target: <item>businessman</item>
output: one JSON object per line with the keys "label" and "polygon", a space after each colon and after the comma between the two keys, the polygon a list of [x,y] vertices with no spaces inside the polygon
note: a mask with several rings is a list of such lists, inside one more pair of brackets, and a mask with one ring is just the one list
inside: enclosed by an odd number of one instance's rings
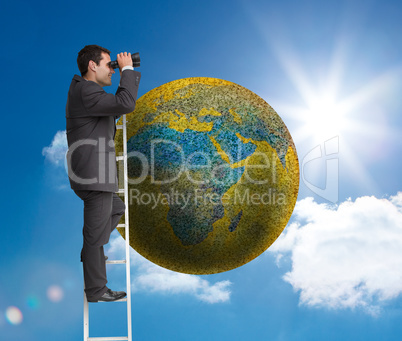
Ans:
{"label": "businessman", "polygon": [[112,291],[107,286],[106,264],[103,246],[108,243],[110,235],[118,223],[125,210],[125,205],[116,193],[118,189],[116,158],[114,139],[116,129],[115,121],[119,116],[134,111],[141,74],[133,70],[131,55],[125,52],[117,55],[117,59],[120,72],[120,84],[115,94],[106,93],[103,88],[112,84],[111,78],[115,72],[110,65],[110,51],[97,45],[87,45],[78,54],[77,63],[81,76],[74,75],[69,89],[66,108],[66,127],[68,144],[67,161],[69,178],[71,187],[84,204],[83,248],[81,252],[86,296],[89,302],[108,301],[114,301],[123,298],[127,294],[122,291]]}

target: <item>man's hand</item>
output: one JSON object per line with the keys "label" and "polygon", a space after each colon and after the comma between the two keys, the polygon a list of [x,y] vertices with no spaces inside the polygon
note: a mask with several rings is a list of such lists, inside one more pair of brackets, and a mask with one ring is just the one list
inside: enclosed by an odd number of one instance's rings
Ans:
{"label": "man's hand", "polygon": [[119,66],[120,72],[121,75],[121,70],[126,66],[132,66],[133,64],[131,57],[131,53],[123,52],[125,53],[121,53],[117,54],[117,61]]}

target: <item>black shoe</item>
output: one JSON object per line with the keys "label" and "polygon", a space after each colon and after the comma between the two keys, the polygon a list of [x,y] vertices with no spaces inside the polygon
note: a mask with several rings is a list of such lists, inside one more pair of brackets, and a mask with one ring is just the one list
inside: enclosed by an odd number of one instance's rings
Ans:
{"label": "black shoe", "polygon": [[113,291],[110,289],[108,289],[108,291],[104,293],[101,297],[96,300],[88,300],[88,302],[97,302],[101,301],[108,302],[115,301],[124,298],[126,295],[126,293],[122,291]]}

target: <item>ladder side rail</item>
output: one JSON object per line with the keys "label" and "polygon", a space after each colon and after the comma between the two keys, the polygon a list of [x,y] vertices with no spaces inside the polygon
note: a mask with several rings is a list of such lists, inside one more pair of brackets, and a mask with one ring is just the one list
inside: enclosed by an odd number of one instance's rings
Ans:
{"label": "ladder side rail", "polygon": [[89,338],[89,309],[88,302],[85,291],[85,285],[84,287],[84,341],[87,341]]}
{"label": "ladder side rail", "polygon": [[126,207],[125,212],[125,234],[126,268],[126,281],[127,303],[127,317],[128,341],[132,341],[131,301],[131,287],[130,264],[130,249],[129,226],[129,199],[128,190],[129,192],[128,183],[128,171],[127,148],[127,126],[126,115],[123,115],[123,137],[124,175],[124,199]]}

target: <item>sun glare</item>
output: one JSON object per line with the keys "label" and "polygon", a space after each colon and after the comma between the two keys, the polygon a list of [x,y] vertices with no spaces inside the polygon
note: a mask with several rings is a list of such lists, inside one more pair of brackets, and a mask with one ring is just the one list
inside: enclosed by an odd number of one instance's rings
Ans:
{"label": "sun glare", "polygon": [[[359,84],[358,79],[349,79],[350,74],[345,71],[350,69],[347,63],[345,46],[334,48],[334,54],[328,59],[327,72],[316,78],[317,74],[310,74],[300,58],[290,45],[286,43],[286,39],[269,41],[285,74],[296,90],[294,94],[285,98],[286,102],[278,103],[277,110],[283,115],[293,120],[292,136],[296,144],[309,151],[338,136],[340,148],[338,157],[347,168],[348,174],[354,177],[366,187],[375,188],[375,183],[366,167],[367,162],[373,162],[377,154],[367,144],[381,144],[385,137],[396,139],[396,135],[383,118],[385,109],[380,106],[396,87],[402,73],[402,67],[396,67],[389,69],[370,80],[362,79],[359,87],[349,94],[345,94],[345,89],[352,84]],[[322,61],[316,60],[320,67],[316,69],[322,72],[324,68]]]}
{"label": "sun glare", "polygon": [[304,123],[304,127],[301,128],[312,132],[315,140],[322,141],[331,137],[340,135],[342,133],[342,129],[348,125],[346,112],[342,108],[340,104],[336,102],[333,94],[323,94],[325,95],[315,97],[308,100],[308,105],[301,118]]}

